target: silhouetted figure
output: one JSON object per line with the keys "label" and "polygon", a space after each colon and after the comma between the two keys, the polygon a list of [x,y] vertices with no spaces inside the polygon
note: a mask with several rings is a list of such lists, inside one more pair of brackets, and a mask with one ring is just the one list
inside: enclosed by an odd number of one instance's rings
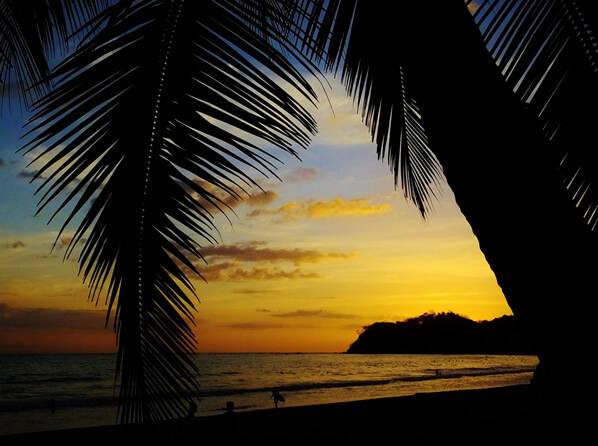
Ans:
{"label": "silhouetted figure", "polygon": [[187,415],[187,418],[193,418],[197,410],[197,406],[196,403],[192,402],[190,404],[189,411]]}
{"label": "silhouetted figure", "polygon": [[227,401],[226,405],[227,413],[228,414],[233,414],[234,412],[234,402],[232,401]]}
{"label": "silhouetted figure", "polygon": [[278,388],[274,388],[272,392],[272,394],[270,398],[274,400],[275,408],[278,408],[278,402],[285,402],[285,398],[280,394]]}

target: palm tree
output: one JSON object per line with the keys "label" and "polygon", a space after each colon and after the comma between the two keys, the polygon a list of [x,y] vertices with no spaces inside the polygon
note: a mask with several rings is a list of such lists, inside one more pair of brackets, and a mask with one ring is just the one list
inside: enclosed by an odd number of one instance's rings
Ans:
{"label": "palm tree", "polygon": [[[597,17],[592,1],[532,0],[526,2],[442,0],[422,2],[283,0],[217,1],[147,0],[55,2],[77,8],[54,11],[47,23],[64,23],[79,36],[80,46],[49,73],[45,59],[24,57],[21,66],[11,63],[19,56],[43,52],[38,45],[17,45],[21,36],[36,35],[52,50],[64,36],[53,39],[23,26],[4,26],[0,32],[0,55],[4,56],[3,76],[16,70],[34,101],[27,146],[48,161],[40,171],[41,210],[63,196],[53,212],[68,211],[63,226],[79,224],[67,255],[80,242],[79,267],[94,302],[106,295],[109,315],[115,310],[114,324],[119,344],[117,371],[121,381],[120,418],[123,423],[182,415],[197,389],[195,366],[189,356],[195,344],[191,327],[196,296],[185,268],[195,271],[190,257],[201,258],[201,244],[215,243],[212,207],[225,211],[227,206],[209,191],[214,187],[241,200],[258,175],[275,175],[274,149],[294,153],[294,146],[306,147],[317,125],[295,98],[299,95],[315,103],[317,95],[302,73],[319,73],[317,65],[337,73],[355,100],[378,146],[379,157],[387,159],[405,193],[425,216],[433,202],[433,184],[443,172],[513,310],[533,335],[541,361],[537,380],[565,383],[569,376],[568,360],[589,346],[589,312],[577,311],[592,302],[596,238],[595,152],[590,149],[595,111],[579,105],[596,103],[594,23]],[[0,19],[7,24],[17,15],[19,1],[0,1]],[[30,87],[43,87],[50,78],[54,85],[38,92]],[[55,18],[74,17],[70,23]]]}
{"label": "palm tree", "polygon": [[[283,53],[298,54],[293,48],[284,48],[286,23],[282,11],[276,5],[241,2],[193,2],[154,0],[112,2],[93,16],[81,35],[78,49],[53,69],[51,90],[35,102],[25,152],[35,148],[38,159],[46,156],[49,161],[36,172],[41,181],[40,211],[63,196],[50,218],[66,211],[62,230],[75,221],[78,226],[66,255],[70,256],[76,244],[86,239],[79,255],[80,273],[90,288],[90,300],[97,302],[104,295],[108,306],[107,322],[113,308],[118,342],[117,372],[120,379],[119,417],[122,423],[184,415],[192,397],[198,393],[197,372],[191,354],[196,343],[191,328],[196,299],[193,285],[183,271],[186,267],[197,273],[191,257],[201,258],[199,243],[215,243],[212,208],[226,208],[206,184],[238,198],[256,182],[243,168],[265,175],[274,175],[275,157],[256,145],[256,141],[293,153],[296,146],[307,146],[316,123],[298,101],[265,73],[270,73],[313,102],[315,91]],[[32,62],[27,84],[44,85],[44,73]],[[7,20],[19,14],[19,2],[3,2]],[[7,42],[19,41],[10,27],[3,36]],[[29,48],[19,47],[19,54],[28,54]]]}
{"label": "palm tree", "polygon": [[[415,146],[408,138],[425,143],[440,163],[459,206],[471,226],[511,308],[533,337],[540,360],[535,381],[551,384],[551,392],[572,396],[570,384],[578,381],[576,369],[570,365],[591,350],[591,309],[596,292],[592,279],[596,266],[596,187],[596,152],[590,149],[594,141],[595,104],[597,100],[595,26],[598,16],[595,2],[541,1],[494,1],[466,2],[452,0],[432,2],[406,2],[394,13],[393,5],[335,1],[328,9],[315,55],[321,55],[331,67],[339,66],[343,80],[361,101],[381,154],[387,153],[397,172],[414,171],[401,157]],[[422,179],[422,189],[431,182],[416,171],[415,178]],[[396,118],[396,110],[404,110],[405,121]],[[409,122],[410,115],[421,124],[417,128]],[[426,161],[418,164],[429,172]],[[426,140],[421,137],[420,128],[425,129]]]}

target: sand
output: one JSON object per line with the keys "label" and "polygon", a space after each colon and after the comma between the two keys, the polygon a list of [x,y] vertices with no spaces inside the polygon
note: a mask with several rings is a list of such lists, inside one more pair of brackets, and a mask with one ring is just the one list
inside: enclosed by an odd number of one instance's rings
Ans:
{"label": "sand", "polygon": [[366,445],[388,442],[398,443],[413,442],[420,444],[541,444],[545,443],[580,444],[590,430],[594,409],[538,395],[530,385],[522,385],[489,389],[442,392],[401,397],[298,407],[290,407],[176,420],[143,425],[97,427],[14,435],[0,437],[1,446],[37,444],[106,444],[165,444],[169,446],[174,442],[181,444],[248,445],[278,444],[283,445],[355,444]]}

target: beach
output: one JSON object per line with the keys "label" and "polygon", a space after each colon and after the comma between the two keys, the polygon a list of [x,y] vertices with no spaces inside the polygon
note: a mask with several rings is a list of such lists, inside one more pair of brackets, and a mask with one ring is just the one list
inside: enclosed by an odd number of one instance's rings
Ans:
{"label": "beach", "polygon": [[549,440],[567,439],[566,444],[577,444],[575,439],[582,439],[589,430],[589,409],[580,406],[538,395],[531,384],[505,387],[415,394],[416,395],[294,407],[286,407],[181,419],[138,425],[90,427],[2,436],[0,442],[3,446],[29,444],[127,444],[148,441],[152,444],[167,442],[223,444],[275,444],[298,445],[333,444],[374,444],[384,441],[416,441],[421,444],[455,443],[464,444],[537,444]]}

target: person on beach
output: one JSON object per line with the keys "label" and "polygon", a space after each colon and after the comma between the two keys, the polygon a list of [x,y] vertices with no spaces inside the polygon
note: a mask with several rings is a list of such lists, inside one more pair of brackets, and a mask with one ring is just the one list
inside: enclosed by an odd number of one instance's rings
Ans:
{"label": "person on beach", "polygon": [[232,401],[227,401],[226,406],[227,414],[234,414],[234,402]]}
{"label": "person on beach", "polygon": [[278,407],[278,402],[285,402],[285,398],[280,394],[278,388],[274,388],[271,395],[270,399],[274,399],[275,408],[277,409]]}
{"label": "person on beach", "polygon": [[198,407],[197,407],[196,403],[192,402],[190,404],[189,411],[187,415],[188,418],[190,418],[194,417]]}

